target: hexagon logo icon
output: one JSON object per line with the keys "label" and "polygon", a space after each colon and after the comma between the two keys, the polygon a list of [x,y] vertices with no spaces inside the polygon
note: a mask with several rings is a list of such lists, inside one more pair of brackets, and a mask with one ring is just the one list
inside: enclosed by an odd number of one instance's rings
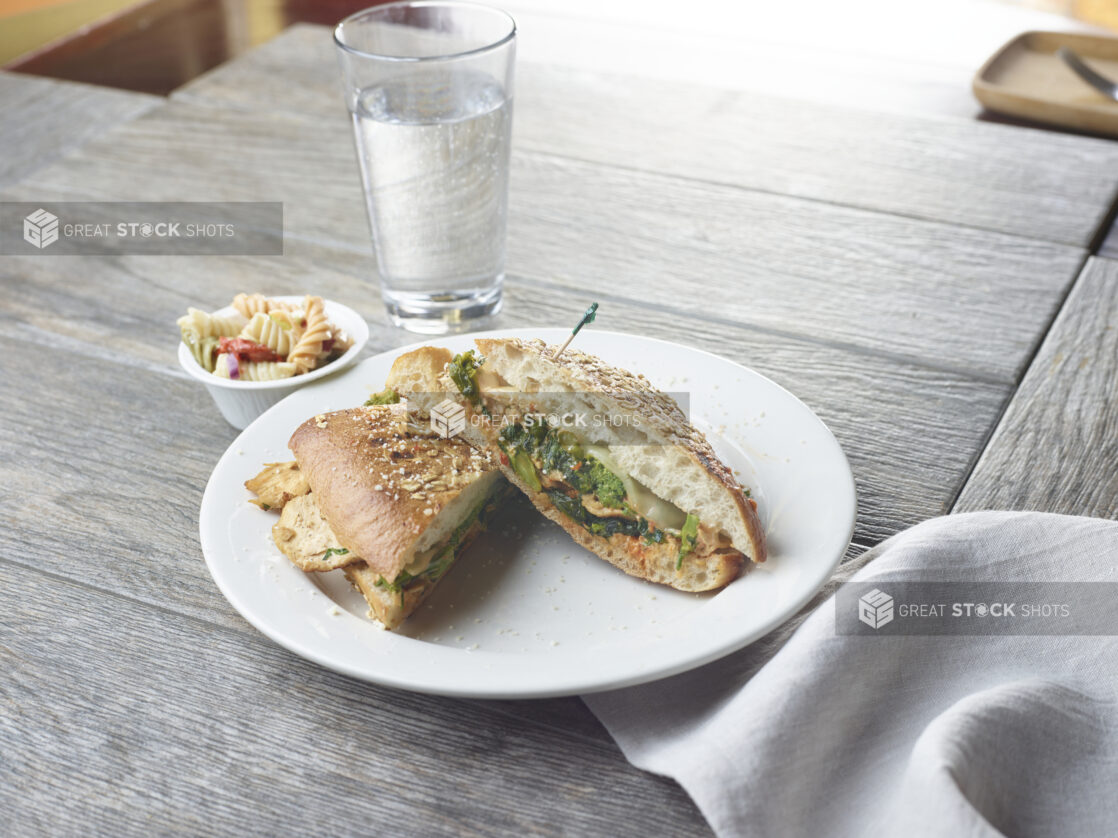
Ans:
{"label": "hexagon logo icon", "polygon": [[465,427],[466,422],[465,411],[462,405],[448,398],[434,407],[431,411],[430,418],[430,426],[434,432],[443,438],[451,438],[460,433]]}
{"label": "hexagon logo icon", "polygon": [[894,601],[891,596],[876,588],[861,597],[858,601],[858,612],[859,620],[872,628],[877,629],[891,622],[894,616]]}
{"label": "hexagon logo icon", "polygon": [[59,225],[58,217],[41,208],[25,217],[23,225],[23,237],[25,241],[37,248],[42,249],[57,241],[59,237],[58,229]]}

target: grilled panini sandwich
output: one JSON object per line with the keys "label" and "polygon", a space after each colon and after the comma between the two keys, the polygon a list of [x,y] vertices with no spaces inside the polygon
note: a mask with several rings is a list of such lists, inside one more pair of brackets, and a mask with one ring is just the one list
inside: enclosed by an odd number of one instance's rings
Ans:
{"label": "grilled panini sandwich", "polygon": [[[765,540],[754,502],[671,397],[654,389],[647,380],[572,349],[555,358],[555,347],[519,339],[478,339],[476,351],[462,353],[447,363],[440,379],[441,389],[455,394],[470,417],[461,435],[479,448],[495,455],[505,476],[529,497],[540,512],[564,528],[578,543],[631,575],[686,591],[717,590],[736,578],[748,559],[756,563],[765,560]],[[444,359],[447,351],[425,347],[397,360],[396,377],[406,381],[408,368],[419,378]]]}
{"label": "grilled panini sandwich", "polygon": [[277,547],[304,571],[315,572],[342,568],[370,605],[372,615],[390,629],[398,627],[430,593],[496,509],[507,487],[490,457],[459,440],[438,438],[407,422],[406,412],[396,405],[374,405],[318,415],[298,427],[289,443],[297,462],[272,464],[245,485],[257,493],[262,508],[278,508],[282,513],[272,532]]}

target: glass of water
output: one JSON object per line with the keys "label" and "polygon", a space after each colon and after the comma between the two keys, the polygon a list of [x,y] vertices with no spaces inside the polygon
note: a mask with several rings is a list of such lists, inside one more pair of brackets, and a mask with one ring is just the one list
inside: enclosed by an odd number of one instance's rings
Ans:
{"label": "glass of water", "polygon": [[500,308],[504,272],[516,25],[506,12],[470,3],[435,0],[409,0],[366,9],[343,20],[334,31],[348,107],[351,114],[383,296],[389,315],[397,325],[420,333],[437,334],[468,329]]}

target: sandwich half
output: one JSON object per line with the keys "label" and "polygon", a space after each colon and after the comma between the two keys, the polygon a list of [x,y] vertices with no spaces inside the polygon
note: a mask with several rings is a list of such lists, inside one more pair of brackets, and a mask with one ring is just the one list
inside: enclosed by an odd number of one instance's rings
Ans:
{"label": "sandwich half", "polygon": [[[555,346],[518,339],[478,339],[478,351],[462,353],[448,362],[440,379],[442,389],[454,393],[469,416],[461,437],[496,456],[506,478],[524,492],[541,513],[564,528],[575,541],[629,574],[686,591],[707,591],[725,586],[740,573],[747,560],[760,563],[766,556],[765,538],[754,502],[672,398],[652,387],[648,380],[571,349],[554,358]],[[433,363],[425,355],[417,363]]]}
{"label": "sandwich half", "polygon": [[373,616],[390,629],[396,629],[424,600],[494,513],[507,486],[490,456],[457,439],[442,439],[408,423],[406,412],[396,405],[374,405],[318,415],[300,425],[289,442],[296,462],[272,464],[245,485],[258,494],[258,506],[281,510],[280,519],[272,529],[277,547],[301,569],[316,573],[340,568],[366,598]]}

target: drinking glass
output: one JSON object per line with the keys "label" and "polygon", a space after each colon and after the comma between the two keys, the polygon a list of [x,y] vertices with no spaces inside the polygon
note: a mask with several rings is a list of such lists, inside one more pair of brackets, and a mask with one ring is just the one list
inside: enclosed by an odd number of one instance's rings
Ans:
{"label": "drinking glass", "polygon": [[503,11],[481,5],[445,0],[408,0],[363,10],[343,20],[334,31],[347,102],[350,111],[384,302],[394,323],[412,331],[435,334],[468,329],[499,310],[504,276],[516,27],[512,18]]}

